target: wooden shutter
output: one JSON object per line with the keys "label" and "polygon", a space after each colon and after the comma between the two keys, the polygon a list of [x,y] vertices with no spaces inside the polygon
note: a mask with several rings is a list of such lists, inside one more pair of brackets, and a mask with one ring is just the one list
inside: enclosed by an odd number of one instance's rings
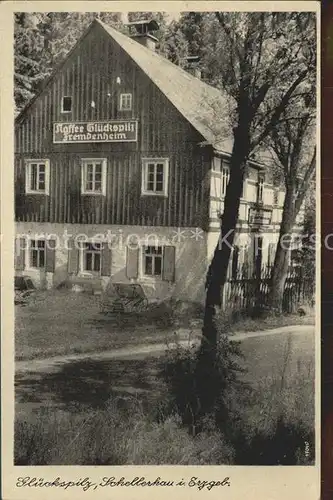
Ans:
{"label": "wooden shutter", "polygon": [[14,252],[15,258],[15,270],[20,271],[24,270],[25,268],[25,261],[26,243],[26,239],[24,238],[16,238],[15,241],[15,254]]}
{"label": "wooden shutter", "polygon": [[68,273],[71,274],[78,274],[79,268],[79,248],[76,247],[78,243],[74,244],[74,240],[70,240],[69,242],[68,263]]}
{"label": "wooden shutter", "polygon": [[54,273],[55,269],[55,264],[56,244],[56,239],[47,239],[45,242],[46,247],[45,250],[45,268],[46,272],[49,272]]}
{"label": "wooden shutter", "polygon": [[173,246],[165,246],[164,248],[163,259],[163,275],[162,273],[163,280],[173,282],[175,279],[175,247]]}
{"label": "wooden shutter", "polygon": [[138,248],[133,249],[127,246],[126,272],[126,274],[129,279],[134,279],[138,277],[139,252]]}
{"label": "wooden shutter", "polygon": [[112,264],[111,255],[111,250],[107,241],[102,244],[101,266],[101,275],[104,276],[111,276],[111,262]]}

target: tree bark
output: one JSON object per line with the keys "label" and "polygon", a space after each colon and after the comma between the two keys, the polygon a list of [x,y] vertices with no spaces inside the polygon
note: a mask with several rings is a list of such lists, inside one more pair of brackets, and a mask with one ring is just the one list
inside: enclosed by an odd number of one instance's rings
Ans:
{"label": "tree bark", "polygon": [[283,214],[277,247],[271,279],[269,301],[269,305],[271,310],[279,314],[282,313],[283,305],[283,300],[285,284],[288,272],[290,249],[290,240],[295,223],[296,215],[294,205],[294,193],[292,188],[288,186],[286,193],[283,210]]}
{"label": "tree bark", "polygon": [[235,134],[235,139],[233,151],[230,163],[230,176],[225,198],[224,203],[224,210],[221,219],[221,224],[219,240],[216,246],[212,260],[208,270],[206,284],[206,295],[203,330],[203,344],[209,344],[216,349],[217,337],[217,331],[215,323],[216,313],[221,306],[221,293],[226,280],[231,251],[234,240],[235,232],[238,216],[244,176],[244,172],[247,158],[246,137],[243,141],[244,134],[240,131]]}
{"label": "tree bark", "polygon": [[245,169],[249,148],[248,135],[238,127],[235,131],[235,139],[230,164],[230,176],[224,203],[224,211],[221,220],[220,236],[207,274],[206,287],[206,296],[203,327],[202,331],[203,335],[196,368],[196,380],[200,403],[200,414],[206,414],[211,411],[216,400],[218,388],[216,382],[216,362],[218,335],[217,315],[221,305],[221,293],[227,278],[228,265],[235,234],[235,230],[237,222]]}

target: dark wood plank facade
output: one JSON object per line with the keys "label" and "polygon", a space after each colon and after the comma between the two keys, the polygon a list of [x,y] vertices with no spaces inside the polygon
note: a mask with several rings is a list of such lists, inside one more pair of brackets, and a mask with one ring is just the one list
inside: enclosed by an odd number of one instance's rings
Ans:
{"label": "dark wood plank facade", "polygon": [[[85,37],[51,79],[42,93],[17,120],[15,139],[15,160],[16,220],[37,222],[173,226],[208,227],[211,156],[211,150],[198,144],[203,139],[121,47],[108,36],[98,24],[94,24]],[[121,119],[138,119],[138,142],[120,143],[54,144],[52,134],[53,123]],[[170,158],[168,197],[141,196],[141,159],[145,157],[166,157]],[[81,195],[81,158],[107,158],[107,183],[106,196]],[[50,195],[25,194],[25,159],[50,159]],[[128,92],[133,94],[133,111],[118,110],[119,94]],[[67,114],[61,113],[61,99],[65,96],[72,96],[73,102],[72,112]],[[96,107],[90,106],[93,100]]]}

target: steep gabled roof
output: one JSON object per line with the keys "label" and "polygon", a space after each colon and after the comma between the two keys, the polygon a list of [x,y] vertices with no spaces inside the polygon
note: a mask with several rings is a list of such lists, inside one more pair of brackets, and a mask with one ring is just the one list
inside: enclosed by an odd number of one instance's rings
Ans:
{"label": "steep gabled roof", "polygon": [[99,20],[95,20],[118,45],[123,49],[169,100],[192,126],[201,134],[207,143],[227,153],[231,153],[233,141],[231,128],[228,124],[228,101],[219,90],[205,83],[163,57],[109,26]]}
{"label": "steep gabled roof", "polygon": [[203,142],[211,145],[215,148],[230,154],[232,149],[233,139],[230,125],[228,123],[228,115],[229,111],[227,98],[218,90],[195,77],[158,54],[142,45],[99,20],[96,18],[71,50],[67,56],[46,80],[41,90],[16,117],[15,122],[19,123],[27,110],[32,105],[72,54],[95,25],[101,26],[106,34],[114,40],[129,56],[151,80],[184,117],[204,138]]}

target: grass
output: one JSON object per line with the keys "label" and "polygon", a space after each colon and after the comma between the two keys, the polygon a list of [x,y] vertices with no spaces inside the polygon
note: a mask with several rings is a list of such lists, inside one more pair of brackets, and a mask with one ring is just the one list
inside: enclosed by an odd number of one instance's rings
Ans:
{"label": "grass", "polygon": [[[186,305],[183,309],[181,303],[175,303],[153,307],[141,314],[105,315],[100,312],[100,297],[81,293],[76,293],[65,290],[39,291],[25,306],[16,306],[15,317],[15,347],[17,360],[24,360],[80,353],[95,352],[145,344],[163,343],[172,337],[175,331],[182,327],[183,339],[187,339],[193,329],[200,335],[202,313],[201,309]],[[241,318],[234,322],[226,320],[226,327],[229,333],[256,331],[294,324],[314,324],[314,319],[312,314],[302,317],[291,315],[280,318],[275,317],[257,320]]]}
{"label": "grass", "polygon": [[33,424],[20,421],[16,422],[15,431],[15,465],[156,465],[171,464],[186,465],[193,464],[198,465],[230,461],[230,451],[217,434],[206,433],[193,439],[181,425],[178,416],[169,416],[162,422],[155,422],[143,410],[138,400],[133,399],[124,409],[117,400],[109,401],[103,410],[72,414],[47,409],[39,413],[37,421]]}
{"label": "grass", "polygon": [[149,465],[176,464],[183,465],[238,464],[264,465],[271,464],[313,464],[314,457],[314,338],[310,335],[292,335],[284,334],[243,340],[242,345],[247,371],[243,377],[252,385],[248,393],[236,392],[229,395],[230,409],[239,417],[232,420],[232,430],[206,426],[205,431],[194,437],[182,426],[180,416],[173,410],[166,412],[165,401],[170,396],[157,371],[158,359],[119,360],[115,362],[91,365],[87,361],[65,367],[57,374],[47,374],[40,380],[32,380],[31,385],[39,398],[52,393],[54,405],[38,409],[33,419],[17,418],[15,429],[15,464],[20,465]]}

